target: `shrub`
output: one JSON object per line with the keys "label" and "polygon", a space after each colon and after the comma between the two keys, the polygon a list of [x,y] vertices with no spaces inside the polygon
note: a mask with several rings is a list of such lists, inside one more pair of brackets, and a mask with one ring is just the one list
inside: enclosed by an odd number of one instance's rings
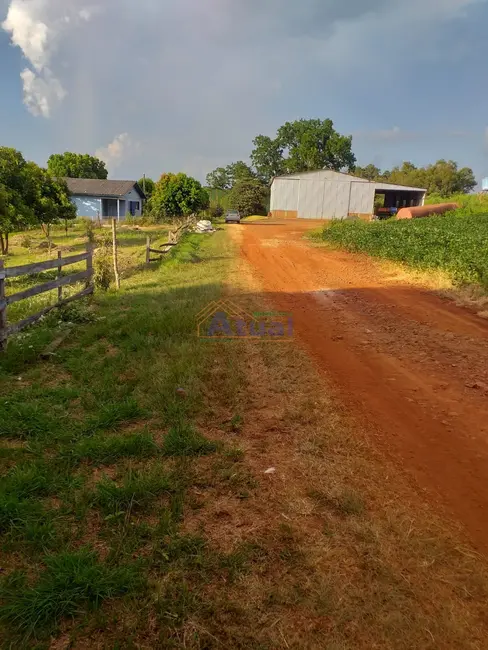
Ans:
{"label": "shrub", "polygon": [[108,232],[103,234],[98,238],[99,248],[94,252],[93,261],[93,270],[94,272],[93,279],[96,288],[106,291],[108,290],[112,281],[114,274],[112,261],[111,238]]}
{"label": "shrub", "polygon": [[95,224],[91,219],[87,218],[80,218],[80,222],[83,234],[87,237],[88,242],[94,243],[96,239],[95,234]]}
{"label": "shrub", "polygon": [[211,206],[209,211],[210,213],[210,218],[211,220],[215,220],[221,218],[224,214],[224,208],[220,205],[214,205],[212,206]]}
{"label": "shrub", "polygon": [[32,242],[33,244],[32,238],[27,234],[23,234],[21,237],[19,244],[21,247],[29,249],[32,247]]}

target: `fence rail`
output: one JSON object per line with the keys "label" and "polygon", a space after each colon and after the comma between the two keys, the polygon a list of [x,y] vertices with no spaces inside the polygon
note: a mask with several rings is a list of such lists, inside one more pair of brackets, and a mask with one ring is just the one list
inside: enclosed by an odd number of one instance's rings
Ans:
{"label": "fence rail", "polygon": [[[5,268],[4,262],[0,259],[0,350],[5,350],[9,336],[22,330],[35,322],[54,309],[93,293],[94,289],[92,281],[93,275],[93,252],[91,248],[86,252],[81,254],[63,258],[60,251],[56,259],[20,266]],[[46,307],[35,314],[19,322],[9,326],[7,319],[7,307],[17,302],[56,289],[58,290],[56,303]],[[58,269],[58,274],[56,279],[29,288],[11,295],[6,296],[5,285],[5,279],[26,275],[31,276],[52,269]],[[87,260],[87,270],[65,276],[61,275],[61,268]],[[86,280],[86,285],[83,290],[70,297],[63,299],[62,291],[63,287],[78,283]]]}
{"label": "fence rail", "polygon": [[164,255],[170,252],[174,246],[178,244],[183,234],[195,225],[196,221],[195,217],[188,217],[176,230],[168,232],[168,241],[160,247],[160,249],[151,248],[151,240],[150,236],[147,236],[146,243],[146,263],[148,264],[155,261],[160,261],[161,258],[151,258],[151,253],[159,255]]}

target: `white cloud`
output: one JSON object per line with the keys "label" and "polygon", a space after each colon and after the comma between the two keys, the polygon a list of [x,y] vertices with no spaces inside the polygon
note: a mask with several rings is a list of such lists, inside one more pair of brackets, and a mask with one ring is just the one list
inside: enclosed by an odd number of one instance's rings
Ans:
{"label": "white cloud", "polygon": [[129,159],[139,151],[139,143],[133,140],[128,133],[122,133],[114,138],[112,142],[105,147],[97,149],[95,155],[106,163],[106,164],[110,172],[114,170]]}
{"label": "white cloud", "polygon": [[35,116],[42,116],[46,118],[50,117],[52,106],[62,101],[66,95],[66,93],[59,81],[51,74],[48,68],[43,71],[42,75],[37,75],[30,69],[26,67],[20,75],[23,82],[24,92],[24,102],[30,112]]}
{"label": "white cloud", "polygon": [[30,112],[36,116],[50,117],[53,108],[61,102],[67,94],[58,78],[53,74],[50,63],[57,51],[59,43],[66,31],[75,28],[79,20],[88,21],[95,13],[92,7],[85,7],[80,10],[76,9],[79,0],[11,0],[6,17],[1,26],[10,36],[13,45],[19,47],[35,72],[28,68],[24,69],[20,75],[23,82],[24,94],[24,102]]}

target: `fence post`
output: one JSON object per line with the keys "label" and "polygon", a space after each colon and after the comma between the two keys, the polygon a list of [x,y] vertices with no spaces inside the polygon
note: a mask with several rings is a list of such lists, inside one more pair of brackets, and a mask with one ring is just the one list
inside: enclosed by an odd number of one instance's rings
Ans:
{"label": "fence post", "polygon": [[121,289],[120,288],[120,281],[118,265],[117,237],[116,234],[116,225],[117,221],[114,217],[112,220],[112,226],[113,248],[113,257],[114,269],[115,281],[117,290]]}
{"label": "fence post", "polygon": [[5,279],[4,262],[0,258],[0,351],[5,350],[7,345],[7,309],[5,293]]}
{"label": "fence post", "polygon": [[[62,276],[62,267],[61,262],[57,270],[57,279],[60,279]],[[62,301],[62,286],[58,287],[58,303]],[[61,261],[62,256],[62,252],[58,250],[57,255],[58,261]]]}
{"label": "fence post", "polygon": [[151,240],[149,234],[146,238],[146,264],[148,265],[150,262],[150,244]]}
{"label": "fence post", "polygon": [[89,242],[87,245],[87,252],[89,255],[87,259],[87,264],[86,269],[90,272],[90,276],[87,278],[86,287],[87,288],[92,285],[93,281],[93,244]]}

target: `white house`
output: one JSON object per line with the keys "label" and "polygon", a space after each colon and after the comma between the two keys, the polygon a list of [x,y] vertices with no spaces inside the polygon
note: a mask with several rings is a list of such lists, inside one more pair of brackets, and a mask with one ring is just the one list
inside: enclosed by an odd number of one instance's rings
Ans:
{"label": "white house", "polygon": [[72,201],[77,206],[77,217],[87,217],[92,219],[103,218],[110,218],[125,219],[127,215],[140,216],[146,196],[136,181],[125,181],[90,179],[64,178],[72,195]]}
{"label": "white house", "polygon": [[320,170],[312,172],[306,172],[287,175],[274,178],[271,187],[271,199],[270,210],[274,218],[341,219],[355,215],[365,218],[371,218],[375,211],[375,195],[384,195],[384,207],[379,211],[387,213],[406,207],[424,205],[426,189],[372,181],[331,170]]}

